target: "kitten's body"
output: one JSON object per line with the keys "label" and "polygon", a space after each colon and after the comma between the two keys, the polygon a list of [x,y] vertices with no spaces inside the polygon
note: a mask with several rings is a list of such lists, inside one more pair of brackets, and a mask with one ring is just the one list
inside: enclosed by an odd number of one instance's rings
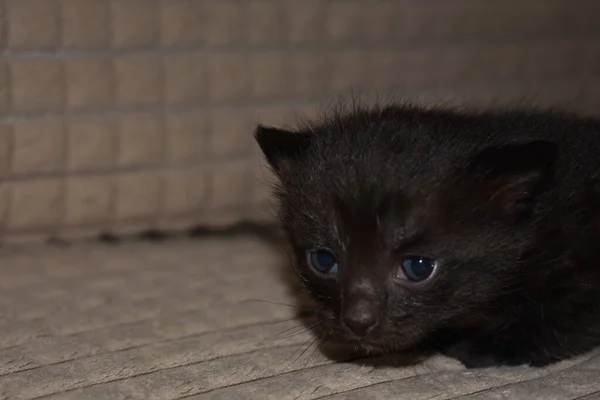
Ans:
{"label": "kitten's body", "polygon": [[[372,349],[402,350],[434,345],[472,367],[506,364],[543,365],[578,354],[600,345],[600,121],[555,113],[514,111],[465,113],[400,106],[333,114],[330,118],[292,133],[261,126],[257,131],[257,140],[280,180],[276,190],[280,203],[280,215],[295,253],[297,267],[305,284],[322,306],[322,333]],[[399,279],[398,266],[409,255],[426,256],[436,261],[435,274],[421,283]],[[306,254],[315,249],[326,249],[335,255],[340,269],[333,277],[315,273]],[[351,327],[371,319],[364,332]]]}

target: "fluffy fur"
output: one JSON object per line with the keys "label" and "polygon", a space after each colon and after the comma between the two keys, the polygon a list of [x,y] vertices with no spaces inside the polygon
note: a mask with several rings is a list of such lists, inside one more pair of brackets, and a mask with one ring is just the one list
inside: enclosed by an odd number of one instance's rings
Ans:
{"label": "fluffy fur", "polygon": [[[373,350],[406,350],[435,347],[471,367],[526,364],[542,366],[579,354],[600,345],[600,121],[556,112],[507,110],[493,111],[454,111],[447,109],[424,109],[410,104],[336,111],[326,118],[291,131],[259,125],[254,136],[280,181],[274,190],[279,202],[279,214],[293,250],[296,267],[303,282],[320,306],[321,334]],[[435,274],[426,282],[414,284],[393,279],[404,254],[428,256],[439,261]],[[318,275],[308,264],[306,251],[319,248],[331,250],[339,261],[339,273],[329,278]],[[339,318],[350,310],[378,319],[377,325],[365,335],[355,335]]]}

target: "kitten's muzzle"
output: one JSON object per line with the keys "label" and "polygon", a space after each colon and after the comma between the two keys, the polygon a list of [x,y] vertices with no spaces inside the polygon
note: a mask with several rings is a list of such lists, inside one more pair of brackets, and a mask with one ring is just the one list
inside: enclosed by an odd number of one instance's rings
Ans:
{"label": "kitten's muzzle", "polygon": [[363,297],[353,298],[346,301],[341,316],[341,324],[353,334],[359,337],[364,337],[369,333],[374,330],[379,323],[378,312],[378,308],[368,298]]}

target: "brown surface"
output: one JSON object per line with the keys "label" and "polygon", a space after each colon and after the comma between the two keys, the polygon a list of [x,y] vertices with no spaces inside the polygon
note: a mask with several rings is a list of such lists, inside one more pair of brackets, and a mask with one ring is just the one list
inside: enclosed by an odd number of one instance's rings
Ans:
{"label": "brown surface", "polygon": [[600,2],[591,0],[503,0],[407,1],[229,0],[0,0],[0,225],[3,240],[30,236],[95,234],[102,231],[124,232],[152,227],[177,228],[199,223],[226,224],[243,219],[270,219],[267,190],[262,183],[270,178],[259,162],[258,148],[252,143],[251,132],[257,121],[274,124],[294,121],[293,112],[312,114],[319,104],[349,90],[394,94],[411,99],[474,103],[535,97],[542,104],[557,104],[596,114],[600,106]]}
{"label": "brown surface", "polygon": [[304,345],[313,341],[311,334],[304,332],[293,308],[269,303],[243,301],[250,299],[294,303],[297,293],[285,281],[283,257],[275,248],[256,239],[242,237],[228,240],[183,241],[152,245],[141,243],[111,247],[84,244],[69,248],[28,247],[2,250],[0,257],[0,399],[109,399],[113,400],[226,399],[399,399],[403,400],[438,399],[533,399],[556,400],[600,398],[600,355],[590,355],[546,369],[509,368],[484,371],[466,371],[455,361],[437,357],[414,366],[392,367],[365,365],[331,361],[311,346],[303,353]]}

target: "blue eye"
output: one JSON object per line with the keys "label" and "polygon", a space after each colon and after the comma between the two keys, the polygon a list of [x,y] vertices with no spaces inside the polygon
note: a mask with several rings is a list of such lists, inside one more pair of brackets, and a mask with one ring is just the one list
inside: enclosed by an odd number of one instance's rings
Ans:
{"label": "blue eye", "polygon": [[308,252],[309,261],[313,268],[319,273],[332,275],[337,274],[338,270],[338,265],[337,261],[334,256],[330,251],[324,250],[313,250]]}
{"label": "blue eye", "polygon": [[401,266],[404,276],[409,280],[414,282],[418,282],[423,281],[430,277],[434,271],[436,266],[436,261],[425,257],[415,256],[410,256],[405,258],[402,262]]}

